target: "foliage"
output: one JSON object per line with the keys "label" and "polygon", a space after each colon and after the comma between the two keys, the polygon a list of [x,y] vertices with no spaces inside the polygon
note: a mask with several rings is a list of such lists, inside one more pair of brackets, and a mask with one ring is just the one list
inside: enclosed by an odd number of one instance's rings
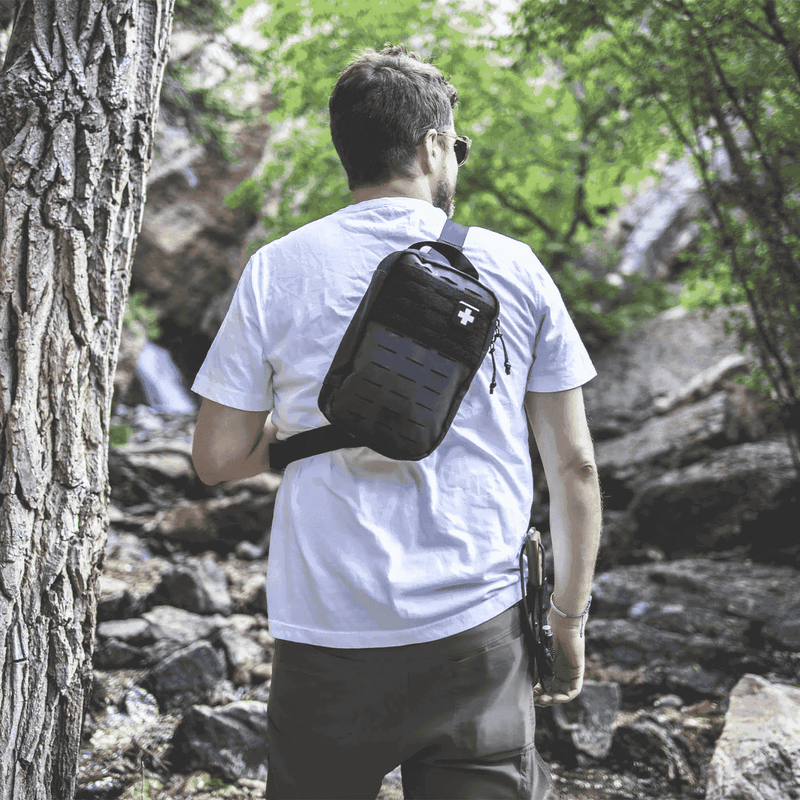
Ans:
{"label": "foliage", "polygon": [[118,447],[127,444],[132,433],[132,428],[126,424],[118,424],[114,425],[111,425],[109,431],[109,445],[112,447]]}
{"label": "foliage", "polygon": [[128,305],[123,317],[123,323],[130,328],[134,327],[134,323],[138,321],[144,325],[148,338],[152,340],[157,339],[160,335],[160,330],[157,324],[158,313],[157,309],[150,307],[146,305],[147,294],[143,291],[131,293],[128,299]]}
{"label": "foliage", "polygon": [[529,54],[560,52],[566,80],[592,85],[602,82],[633,130],[666,131],[692,156],[702,178],[713,227],[701,280],[724,278],[717,290],[730,296],[734,288],[746,297],[752,313],[741,318],[737,329],[742,341],[753,345],[760,356],[760,370],[783,411],[790,428],[800,428],[800,180],[800,0],[608,0],[565,4],[559,0],[525,0],[519,19],[520,40]]}
{"label": "foliage", "polygon": [[200,30],[212,30],[216,32],[223,32],[229,23],[234,6],[226,0],[175,0],[175,18],[181,25],[194,27]]}
{"label": "foliage", "polygon": [[[328,97],[341,69],[363,47],[381,48],[385,42],[402,43],[439,67],[459,90],[456,129],[474,139],[473,156],[460,172],[456,219],[499,231],[528,243],[551,271],[589,342],[601,342],[613,337],[628,320],[669,306],[673,299],[664,291],[653,290],[643,302],[639,288],[614,286],[589,274],[565,269],[624,199],[624,187],[633,187],[653,172],[648,166],[669,141],[665,131],[652,131],[643,117],[632,133],[628,119],[617,106],[615,89],[599,76],[583,83],[559,79],[562,68],[552,56],[533,57],[518,44],[496,33],[489,22],[497,7],[490,1],[477,14],[454,0],[397,0],[380,2],[309,0],[275,0],[261,32],[269,46],[253,61],[272,82],[278,105],[270,118],[287,133],[272,145],[272,153],[262,176],[247,181],[226,199],[230,206],[258,209],[268,196],[272,201],[266,221],[272,240],[351,201],[344,174],[330,140],[327,110]],[[250,0],[240,0],[236,15],[250,5]],[[603,312],[597,308],[597,298],[603,298]]]}
{"label": "foliage", "polygon": [[717,242],[717,231],[707,222],[702,225],[701,238],[693,266],[682,273],[682,288],[679,302],[690,310],[704,309],[709,311],[720,306],[731,306],[745,304],[747,299],[744,289],[736,280],[731,271],[730,260],[720,249]]}

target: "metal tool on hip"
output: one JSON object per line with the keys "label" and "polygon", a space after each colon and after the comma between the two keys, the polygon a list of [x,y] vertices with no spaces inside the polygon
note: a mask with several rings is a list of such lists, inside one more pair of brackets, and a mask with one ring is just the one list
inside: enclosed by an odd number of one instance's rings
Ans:
{"label": "metal tool on hip", "polygon": [[[545,570],[545,553],[540,534],[535,527],[531,527],[526,535],[519,553],[519,566],[526,631],[532,671],[535,667],[535,672],[545,691],[549,691],[551,681],[553,677],[553,632],[547,621],[547,613],[549,606],[549,595]],[[524,567],[527,560],[527,581]]]}

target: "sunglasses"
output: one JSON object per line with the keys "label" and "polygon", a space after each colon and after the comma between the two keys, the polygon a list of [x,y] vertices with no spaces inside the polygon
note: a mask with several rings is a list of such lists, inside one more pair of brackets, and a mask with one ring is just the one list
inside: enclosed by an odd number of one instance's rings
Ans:
{"label": "sunglasses", "polygon": [[437,134],[454,138],[454,150],[457,162],[459,167],[466,163],[468,157],[471,144],[471,140],[465,136],[461,136],[445,131],[437,131]]}

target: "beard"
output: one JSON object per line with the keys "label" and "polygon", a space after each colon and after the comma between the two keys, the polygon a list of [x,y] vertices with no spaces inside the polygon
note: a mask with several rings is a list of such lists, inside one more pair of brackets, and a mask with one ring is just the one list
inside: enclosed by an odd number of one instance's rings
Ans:
{"label": "beard", "polygon": [[455,182],[451,183],[447,180],[446,176],[442,176],[437,183],[432,200],[433,205],[437,208],[444,210],[449,219],[453,216],[455,208],[455,203],[454,199],[455,193]]}

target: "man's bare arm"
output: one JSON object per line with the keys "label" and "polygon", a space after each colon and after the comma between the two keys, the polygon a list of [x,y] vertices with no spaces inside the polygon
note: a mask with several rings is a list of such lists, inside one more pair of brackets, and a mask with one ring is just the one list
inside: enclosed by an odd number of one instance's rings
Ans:
{"label": "man's bare arm", "polygon": [[224,481],[251,477],[269,469],[268,444],[275,440],[277,429],[268,418],[269,412],[252,412],[235,409],[204,398],[198,414],[193,441],[192,458],[197,473],[203,482],[210,485]]}
{"label": "man's bare arm", "polygon": [[[601,530],[601,497],[592,443],[585,412],[582,390],[578,389],[553,393],[527,393],[525,404],[546,475],[550,498],[550,524],[555,570],[553,603],[567,615],[579,615],[585,610],[590,595]],[[583,677],[583,639],[580,634],[582,620],[567,620],[551,611],[549,619],[554,631],[556,650],[556,676],[550,693],[539,692],[538,702],[542,705],[567,702],[581,692]]]}

